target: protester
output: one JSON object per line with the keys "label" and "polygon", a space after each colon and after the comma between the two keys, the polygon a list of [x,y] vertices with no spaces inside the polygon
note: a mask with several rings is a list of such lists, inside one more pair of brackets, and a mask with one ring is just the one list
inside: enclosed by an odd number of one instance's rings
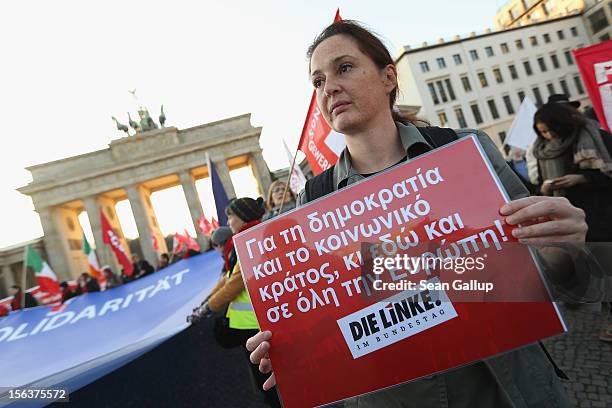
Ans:
{"label": "protester", "polygon": [[519,178],[524,185],[528,190],[530,194],[537,194],[538,190],[538,186],[531,183],[529,178],[527,162],[525,155],[525,151],[516,147],[512,147],[509,152],[509,156],[507,160],[508,165],[515,173]]}
{"label": "protester", "polygon": [[586,119],[575,109],[563,103],[552,102],[544,105],[534,114],[534,129],[537,135],[533,150],[534,155],[537,160],[541,183],[540,188],[541,194],[548,196],[565,197],[575,206],[584,210],[588,227],[587,242],[607,242],[612,241],[612,172],[612,137],[608,134],[602,137],[600,128],[592,121]]}
{"label": "protester", "polygon": [[4,304],[0,304],[0,317],[4,317],[8,316],[9,312],[10,312],[9,308],[5,305]]}
{"label": "protester", "polygon": [[133,272],[133,279],[138,279],[150,274],[154,272],[154,269],[150,263],[144,259],[141,260],[138,254],[132,254]]}
{"label": "protester", "polygon": [[77,284],[76,295],[81,295],[87,293],[99,292],[101,289],[97,279],[85,272],[78,277]]}
{"label": "protester", "polygon": [[[286,183],[277,179],[269,187],[266,203],[267,212],[261,220],[265,221],[275,217],[281,213],[281,205],[282,207],[282,213],[294,209],[296,205],[296,196],[290,188],[288,188]],[[283,203],[283,197],[285,194],[285,199]]]}
{"label": "protester", "polygon": [[[342,20],[327,27],[317,38],[309,50],[311,80],[315,88],[318,107],[333,130],[345,136],[346,148],[335,165],[307,182],[306,188],[299,196],[298,203],[302,204],[364,179],[371,175],[432,150],[433,139],[443,133],[449,135],[450,131],[415,127],[414,121],[394,109],[398,87],[397,69],[388,51],[379,39],[356,23]],[[447,372],[352,399],[354,406],[365,407],[415,406],[428,408],[442,406],[466,407],[555,406],[568,406],[567,398],[548,358],[539,344],[530,346]],[[456,130],[457,137],[476,134],[498,177],[513,201],[503,206],[500,211],[509,225],[530,224],[513,230],[513,235],[528,244],[542,241],[583,242],[586,230],[583,211],[572,206],[566,199],[551,197],[529,197],[526,189],[505,162],[494,144],[485,133],[475,130]],[[251,361],[265,373],[271,373],[272,367],[268,354],[272,333],[266,330],[250,338],[246,346],[252,352]],[[267,390],[276,383],[273,373],[263,386]],[[405,364],[411,364],[407,355]]]}
{"label": "protester", "polygon": [[157,270],[158,271],[170,265],[170,259],[168,253],[162,253],[159,258],[159,260],[156,271]]}
{"label": "protester", "polygon": [[77,296],[75,292],[74,291],[70,289],[69,283],[67,281],[63,281],[60,283],[61,293],[61,297],[62,295],[61,302],[63,303],[72,298],[76,296]]}
{"label": "protester", "polygon": [[[213,312],[220,312],[227,306],[227,317],[229,321],[229,329],[235,329],[234,334],[238,337],[237,342],[243,346],[248,338],[257,334],[259,328],[249,295],[245,287],[239,263],[235,262],[234,267],[227,272],[226,279],[222,279],[213,290],[207,301],[199,310],[200,315],[210,316]],[[255,200],[249,197],[236,199],[231,201],[225,211],[228,218],[228,224],[233,234],[242,232],[260,223],[265,211],[262,197]],[[280,407],[278,396],[275,389],[269,389],[263,393],[266,401],[272,407]],[[253,366],[249,364],[252,373],[260,391],[262,390],[266,377]],[[242,347],[248,360],[249,355],[247,350]],[[235,257],[235,250],[232,243],[231,251]],[[228,264],[230,259],[228,255]]]}
{"label": "protester", "polygon": [[[21,287],[17,285],[14,285],[9,288],[9,295],[13,297],[11,304],[11,310],[14,311],[22,309],[22,291]],[[25,308],[30,308],[35,307],[39,305],[38,301],[27,291],[25,294]]]}
{"label": "protester", "polygon": [[119,276],[118,278],[117,274],[116,276],[109,265],[105,265],[102,269],[104,275],[106,280],[106,283],[105,290],[111,289],[115,287],[120,286],[122,283]]}
{"label": "protester", "polygon": [[233,233],[230,227],[225,226],[221,226],[212,233],[211,242],[214,249],[222,255],[224,263],[221,274],[223,276],[233,269],[237,261],[237,257],[232,239]]}

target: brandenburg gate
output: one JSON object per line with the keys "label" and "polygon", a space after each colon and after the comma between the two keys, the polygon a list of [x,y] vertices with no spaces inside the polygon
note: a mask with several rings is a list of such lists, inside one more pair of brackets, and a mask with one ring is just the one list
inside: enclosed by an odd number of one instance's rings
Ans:
{"label": "brandenburg gate", "polygon": [[195,181],[209,176],[207,161],[209,156],[214,165],[229,198],[236,196],[230,177],[230,170],[250,165],[263,196],[271,183],[270,172],[263,158],[259,142],[261,128],[251,127],[250,114],[239,116],[182,130],[172,127],[164,127],[141,130],[134,135],[114,140],[105,149],[29,167],[33,181],[18,190],[32,198],[35,209],[39,214],[44,234],[44,242],[49,262],[60,280],[72,279],[89,268],[81,245],[83,234],[78,219],[80,212],[86,211],[92,228],[100,264],[109,264],[117,274],[120,270],[112,252],[103,242],[100,217],[100,210],[104,212],[111,225],[122,241],[123,247],[129,252],[114,206],[120,200],[129,200],[138,231],[140,246],[144,257],[153,265],[157,264],[158,255],[153,246],[152,236],[156,236],[160,252],[168,252],[150,198],[151,193],[179,185],[182,187],[192,220],[201,246],[206,246],[206,240],[195,223],[203,214],[202,205],[196,189]]}

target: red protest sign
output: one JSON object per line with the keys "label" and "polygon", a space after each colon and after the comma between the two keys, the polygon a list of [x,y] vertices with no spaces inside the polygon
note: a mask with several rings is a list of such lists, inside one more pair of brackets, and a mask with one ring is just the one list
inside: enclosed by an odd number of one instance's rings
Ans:
{"label": "red protest sign", "polygon": [[596,114],[602,127],[610,133],[612,126],[612,41],[608,40],[588,47],[579,49],[573,52],[575,58],[590,99]]}
{"label": "red protest sign", "polygon": [[[243,274],[261,329],[273,331],[270,355],[280,393],[286,407],[315,406],[378,390],[495,355],[565,331],[565,327],[547,291],[528,249],[516,242],[497,211],[507,198],[476,138],[472,136],[434,151],[248,230],[234,238]],[[401,254],[410,254],[410,266],[384,265],[378,261],[393,260]],[[431,259],[440,261],[432,266],[428,264]],[[470,272],[464,270],[472,259]],[[385,283],[396,287],[379,288]]]}

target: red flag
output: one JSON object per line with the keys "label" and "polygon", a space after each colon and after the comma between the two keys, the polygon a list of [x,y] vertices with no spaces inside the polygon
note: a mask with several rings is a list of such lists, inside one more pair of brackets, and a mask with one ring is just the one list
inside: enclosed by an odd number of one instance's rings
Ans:
{"label": "red flag", "polygon": [[185,244],[187,245],[188,249],[190,249],[198,251],[200,250],[200,247],[196,240],[192,237],[190,235],[185,229],[184,232]]}
{"label": "red flag", "polygon": [[179,253],[183,250],[184,246],[184,242],[183,244],[184,239],[182,237],[179,233],[175,233],[175,235],[173,239],[173,248],[172,253],[177,254]]}
{"label": "red flag", "polygon": [[[322,116],[316,102],[316,93],[313,91],[305,122],[302,131],[298,148],[305,154],[313,172],[316,175],[329,168],[337,161],[341,152],[345,148],[344,135],[333,131]],[[338,8],[333,22],[342,21]]]}
{"label": "red flag", "polygon": [[154,233],[152,233],[151,236],[152,238],[153,248],[155,251],[159,251],[159,245],[156,234]]}
{"label": "red flag", "polygon": [[612,128],[612,40],[608,40],[591,46],[573,51],[574,56],[590,99],[598,119],[602,128],[610,132]]}
{"label": "red flag", "polygon": [[210,234],[211,230],[212,230],[212,226],[211,222],[207,219],[205,215],[203,214],[201,218],[197,220],[197,225],[199,229],[202,233],[206,235]]}
{"label": "red flag", "polygon": [[101,223],[103,235],[103,241],[105,244],[110,245],[118,261],[123,268],[125,276],[131,277],[133,272],[133,267],[124,249],[121,244],[120,239],[111,227],[110,224],[102,210],[100,210]]}
{"label": "red flag", "polygon": [[211,227],[214,231],[215,230],[219,228],[219,224],[218,220],[214,217],[213,216],[211,223]]}

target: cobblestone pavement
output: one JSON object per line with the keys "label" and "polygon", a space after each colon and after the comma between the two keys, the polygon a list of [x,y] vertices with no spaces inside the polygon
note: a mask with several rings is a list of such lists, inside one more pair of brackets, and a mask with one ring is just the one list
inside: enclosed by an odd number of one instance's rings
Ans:
{"label": "cobblestone pavement", "polygon": [[564,381],[572,407],[612,408],[612,344],[603,342],[598,339],[599,332],[605,321],[609,322],[609,312],[595,312],[584,306],[577,309],[571,309],[561,305],[561,310],[570,331],[566,334],[543,342],[556,362],[566,373],[570,377],[570,381]]}

